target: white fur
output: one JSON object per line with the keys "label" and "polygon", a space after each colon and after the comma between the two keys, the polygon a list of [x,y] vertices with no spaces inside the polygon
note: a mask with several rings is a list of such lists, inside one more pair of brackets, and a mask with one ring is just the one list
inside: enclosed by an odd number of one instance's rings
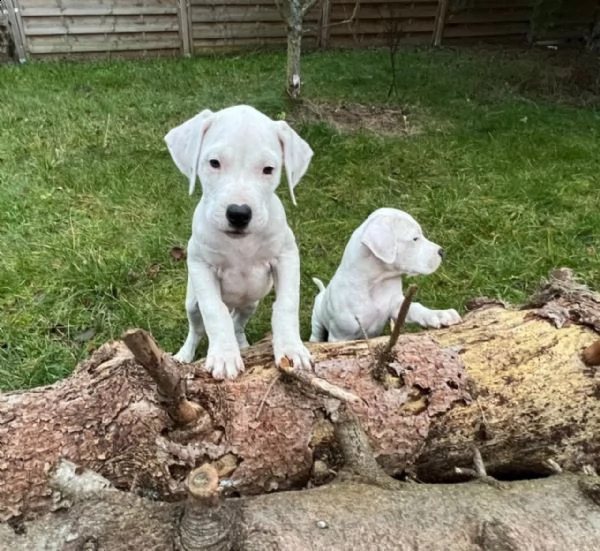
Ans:
{"label": "white fur", "polygon": [[[192,223],[192,233],[188,246],[188,276],[186,307],[189,323],[188,337],[174,358],[186,362],[192,361],[199,341],[206,334],[210,342],[205,365],[215,378],[235,378],[244,368],[239,349],[249,346],[245,334],[245,326],[261,299],[275,286],[276,296],[272,316],[273,346],[276,363],[286,356],[298,367],[310,367],[312,358],[299,337],[299,255],[294,236],[287,223],[283,205],[275,193],[280,181],[282,168],[286,170],[289,189],[294,201],[293,189],[307,170],[313,153],[310,147],[283,121],[274,121],[250,106],[238,105],[215,112],[205,110],[168,133],[165,140],[175,164],[189,178],[189,192],[193,193],[197,176],[201,181],[202,197],[195,210]],[[250,206],[252,217],[247,227],[240,230],[233,227],[226,216],[227,207],[233,204]],[[272,175],[263,173],[264,167],[272,167]],[[212,166],[217,160],[220,166]]]}
{"label": "white fur", "polygon": [[[443,251],[438,245],[425,238],[419,224],[408,214],[397,209],[381,208],[372,213],[353,233],[345,249],[341,263],[327,287],[318,279],[313,279],[319,289],[313,308],[311,342],[351,340],[363,338],[365,334],[370,338],[380,335],[388,321],[397,317],[403,298],[401,275],[425,275],[433,273],[441,264]],[[455,310],[431,310],[418,303],[411,303],[406,320],[427,327],[440,327],[458,323],[462,320]]]}

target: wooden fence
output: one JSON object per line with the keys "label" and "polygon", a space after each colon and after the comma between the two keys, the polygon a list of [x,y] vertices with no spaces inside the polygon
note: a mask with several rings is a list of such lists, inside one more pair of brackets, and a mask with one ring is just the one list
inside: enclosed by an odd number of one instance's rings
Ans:
{"label": "wooden fence", "polygon": [[[0,0],[1,9],[8,21],[18,58],[113,56],[173,56],[274,47],[281,48],[286,42],[286,27],[273,0],[101,0]],[[304,45],[307,49],[384,46],[392,44],[450,43],[469,40],[522,41],[540,39],[580,39],[586,36],[598,17],[598,2],[594,0],[564,0],[560,11],[554,14],[546,26],[536,16],[535,0],[321,0],[306,16]]]}
{"label": "wooden fence", "polygon": [[8,29],[8,17],[6,13],[5,15],[1,9],[0,11],[0,62],[9,59],[11,55],[11,46],[12,40],[9,34]]}

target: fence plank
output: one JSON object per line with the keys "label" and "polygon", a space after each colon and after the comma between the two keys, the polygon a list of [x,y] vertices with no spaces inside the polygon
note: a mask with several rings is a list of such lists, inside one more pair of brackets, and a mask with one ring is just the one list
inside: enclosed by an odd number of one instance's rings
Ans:
{"label": "fence plank", "polygon": [[485,23],[494,24],[508,22],[522,22],[529,21],[532,13],[531,9],[525,8],[505,11],[496,10],[490,11],[475,10],[467,12],[460,12],[453,14],[448,14],[446,21],[447,24],[474,24]]}
{"label": "fence plank", "polygon": [[179,0],[178,4],[179,12],[179,23],[182,46],[182,52],[185,57],[191,56],[193,52],[192,25],[191,8],[190,0]]}
{"label": "fence plank", "polygon": [[320,26],[319,33],[319,47],[325,49],[328,47],[329,35],[329,30],[331,18],[331,0],[323,0],[321,8],[321,15],[319,25]]}
{"label": "fence plank", "polygon": [[37,8],[72,9],[83,9],[93,7],[127,7],[131,8],[150,7],[172,7],[175,5],[173,0],[22,0],[22,7]]}
{"label": "fence plank", "polygon": [[[362,1],[357,14],[357,19],[373,19],[380,20],[392,17],[401,19],[422,18],[429,18],[433,19],[436,15],[437,7],[435,3],[412,6],[377,4],[362,5]],[[354,8],[354,4],[334,4],[332,8],[331,20],[344,20],[348,18],[352,15]]]}
{"label": "fence plank", "polygon": [[518,35],[525,38],[529,29],[528,21],[520,23],[512,23],[497,25],[484,25],[458,26],[446,26],[445,35],[452,38],[484,37],[493,36]]}
{"label": "fence plank", "polygon": [[[281,16],[273,5],[269,10],[267,6],[233,6],[229,7],[215,6],[203,6],[202,8],[194,7],[191,12],[192,16],[191,19],[193,24],[200,23],[230,23],[243,22],[282,22]],[[305,18],[304,21],[318,22],[319,17],[319,13],[311,11]]]}
{"label": "fence plank", "polygon": [[441,45],[444,29],[446,22],[449,0],[439,0],[439,5],[434,24],[433,39],[433,45],[436,47]]}
{"label": "fence plank", "polygon": [[62,43],[32,43],[29,51],[33,54],[51,54],[84,53],[134,51],[134,50],[143,51],[158,49],[162,50],[167,49],[179,49],[180,45],[179,37],[170,40],[150,41],[128,43],[120,40],[104,40],[93,42],[75,42],[68,44]]}
{"label": "fence plank", "polygon": [[57,23],[53,25],[36,26],[32,25],[27,25],[27,33],[29,37],[38,36],[67,35],[106,34],[137,33],[164,32],[178,32],[179,28],[177,21],[157,24],[132,24],[122,23],[114,25],[109,24],[91,25],[83,25],[79,24],[73,25],[68,25]]}
{"label": "fence plank", "polygon": [[22,63],[26,61],[26,36],[24,32],[21,17],[18,0],[3,0],[6,7],[10,30],[15,46],[15,48],[19,62]]}
{"label": "fence plank", "polygon": [[86,7],[63,8],[55,7],[46,7],[42,8],[34,7],[23,7],[22,14],[25,17],[54,17],[69,16],[73,17],[96,16],[122,16],[161,15],[177,15],[178,11],[177,6],[149,6],[127,7],[97,4]]}

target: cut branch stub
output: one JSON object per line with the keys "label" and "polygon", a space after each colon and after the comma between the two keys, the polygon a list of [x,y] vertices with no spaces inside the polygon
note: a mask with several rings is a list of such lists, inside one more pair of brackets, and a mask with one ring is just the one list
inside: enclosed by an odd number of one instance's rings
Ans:
{"label": "cut branch stub", "polygon": [[219,499],[220,493],[218,473],[212,465],[206,464],[189,472],[185,485],[188,494],[188,498],[178,530],[178,537],[175,542],[185,551],[199,551],[203,550],[218,551],[228,550],[232,548],[234,531],[236,529],[237,517],[235,507]]}
{"label": "cut branch stub", "polygon": [[213,504],[217,502],[219,497],[219,479],[217,470],[210,464],[205,464],[189,472],[185,485],[187,491],[191,498]]}
{"label": "cut branch stub", "polygon": [[582,361],[588,366],[600,366],[600,340],[599,340],[584,349],[582,353]]}

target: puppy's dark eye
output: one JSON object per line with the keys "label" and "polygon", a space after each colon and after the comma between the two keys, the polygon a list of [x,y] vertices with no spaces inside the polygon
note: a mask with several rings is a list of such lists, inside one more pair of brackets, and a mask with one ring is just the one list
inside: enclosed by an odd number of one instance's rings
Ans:
{"label": "puppy's dark eye", "polygon": [[210,159],[209,162],[210,166],[215,169],[217,169],[221,167],[221,166],[220,162],[216,159]]}
{"label": "puppy's dark eye", "polygon": [[415,241],[415,242],[419,240],[419,239],[418,235],[417,237],[415,237],[414,236],[413,241]]}
{"label": "puppy's dark eye", "polygon": [[274,168],[275,167],[267,166],[263,168],[263,174],[268,175],[269,175],[273,174]]}

